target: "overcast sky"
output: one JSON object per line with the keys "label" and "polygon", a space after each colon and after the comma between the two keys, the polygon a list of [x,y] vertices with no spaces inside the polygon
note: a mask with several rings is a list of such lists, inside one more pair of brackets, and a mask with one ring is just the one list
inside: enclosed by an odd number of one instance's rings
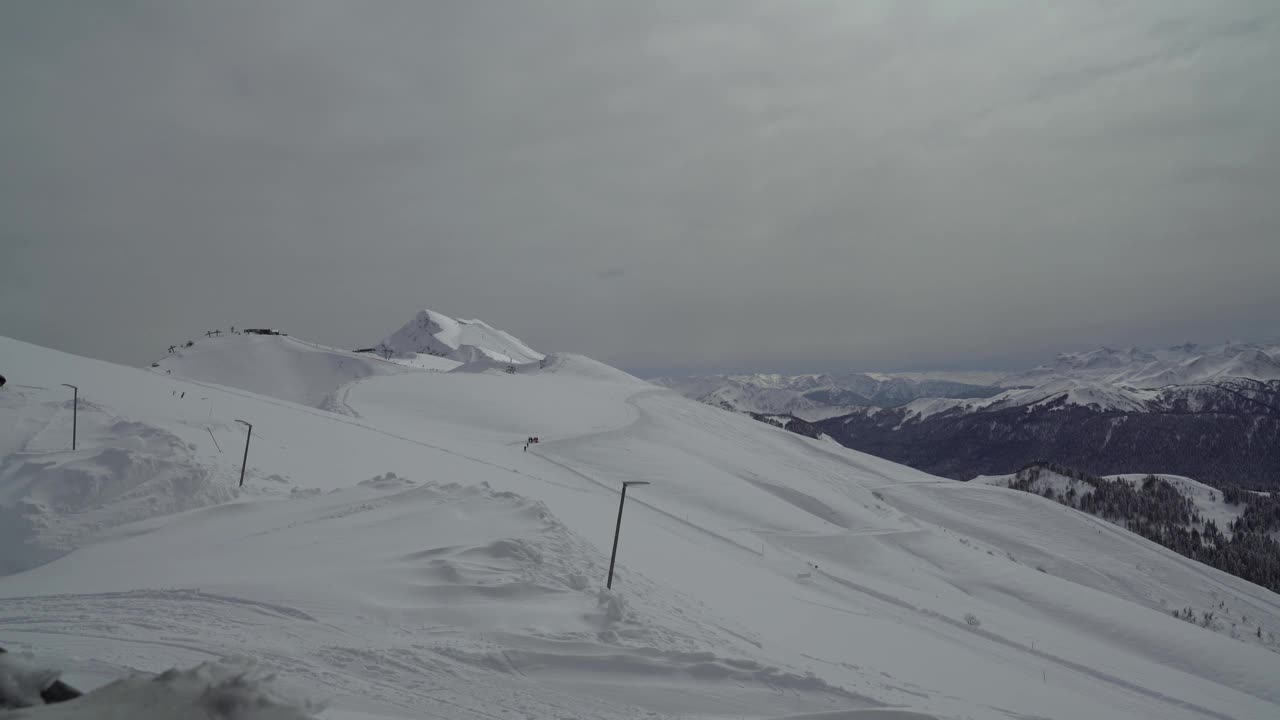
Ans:
{"label": "overcast sky", "polygon": [[637,371],[1012,368],[1080,347],[1280,337],[1280,3],[1275,0],[867,1],[559,0],[540,2],[269,0],[7,0],[0,4],[0,334],[135,365],[215,325],[272,326],[339,347],[372,344],[424,308],[487,321],[546,351],[576,351]]}

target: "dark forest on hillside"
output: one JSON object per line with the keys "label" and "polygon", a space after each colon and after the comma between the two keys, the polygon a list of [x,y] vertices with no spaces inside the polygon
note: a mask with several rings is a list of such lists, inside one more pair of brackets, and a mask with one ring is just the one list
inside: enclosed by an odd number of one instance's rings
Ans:
{"label": "dark forest on hillside", "polygon": [[1071,481],[1064,492],[1046,486],[1040,493],[1045,497],[1112,522],[1183,555],[1280,593],[1280,545],[1270,534],[1280,528],[1280,496],[1258,494],[1233,485],[1222,489],[1224,503],[1243,506],[1243,514],[1223,532],[1213,521],[1201,518],[1193,501],[1165,479],[1149,475],[1136,485],[1120,480],[1111,480],[1053,463],[1040,461],[1020,469],[1008,487],[1028,492],[1036,492],[1037,481],[1050,472],[1066,477]]}

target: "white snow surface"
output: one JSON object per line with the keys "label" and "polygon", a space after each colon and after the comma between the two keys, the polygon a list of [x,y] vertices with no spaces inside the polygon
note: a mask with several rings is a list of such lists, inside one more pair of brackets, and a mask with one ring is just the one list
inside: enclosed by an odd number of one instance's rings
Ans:
{"label": "white snow surface", "polygon": [[[318,345],[282,335],[228,334],[197,339],[192,347],[182,347],[156,361],[151,371],[176,378],[233,386],[260,394],[305,405],[343,412],[341,389],[347,384],[366,377],[404,372],[404,367],[367,353],[359,353]],[[443,370],[455,367],[457,363],[433,357],[444,364]],[[207,393],[196,392],[207,398]]]}
{"label": "white snow surface", "polygon": [[[368,375],[345,385],[346,415],[239,389],[256,381],[227,370],[217,384],[107,364],[0,338],[0,363],[10,381],[0,396],[0,573],[0,646],[73,660],[66,679],[87,689],[133,673],[192,667],[228,656],[249,656],[286,691],[327,703],[320,718],[841,718],[1269,718],[1280,717],[1280,656],[1269,636],[1280,633],[1280,597],[1049,500],[997,487],[949,481],[702,405],[577,355],[551,356],[508,372],[495,366]],[[1236,639],[1172,618],[1170,608],[1217,608],[1221,602],[1265,636]],[[650,481],[628,492],[613,590],[604,589],[622,481]],[[63,381],[81,386],[77,451],[70,450],[71,402]],[[246,434],[237,417],[254,423],[244,489],[237,487]],[[332,384],[323,373],[315,391],[299,376],[307,398]]]}
{"label": "white snow surface", "polygon": [[479,320],[465,320],[457,319],[426,309],[418,312],[408,323],[376,345],[378,351],[400,359],[414,359],[421,355],[437,356],[465,363],[481,360],[488,360],[512,364],[520,364],[541,361],[544,356],[530,348],[520,340]]}
{"label": "white snow surface", "polygon": [[[197,718],[204,720],[305,720],[314,716],[309,711],[315,708],[304,702],[281,696],[275,689],[272,676],[261,673],[250,659],[205,662],[188,670],[170,670],[155,676],[137,673],[113,682],[74,700],[48,705],[41,704],[39,692],[48,682],[38,686],[28,682],[35,690],[34,702],[24,709],[0,713],[7,720],[181,720]],[[0,655],[0,686],[5,683],[7,655]]]}

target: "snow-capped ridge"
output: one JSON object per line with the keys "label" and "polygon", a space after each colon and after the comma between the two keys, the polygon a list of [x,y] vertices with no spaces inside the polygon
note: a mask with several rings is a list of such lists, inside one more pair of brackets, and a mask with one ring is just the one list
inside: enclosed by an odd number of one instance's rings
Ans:
{"label": "snow-capped ridge", "polygon": [[864,373],[787,375],[768,373],[662,378],[653,381],[692,399],[731,411],[765,414],[791,414],[814,422],[851,413],[878,414],[877,408],[901,409],[905,419],[923,420],[938,414],[1041,405],[1086,407],[1102,411],[1144,412],[1151,409],[1155,391],[1175,386],[1218,382],[1235,378],[1268,381],[1280,379],[1280,346],[1232,342],[1208,348],[1190,343],[1157,350],[1101,347],[1089,351],[1060,353],[1052,361],[1028,370],[1010,373]]}
{"label": "snow-capped ridge", "polygon": [[519,364],[538,362],[545,356],[535,351],[522,341],[479,320],[466,320],[456,319],[425,308],[416,314],[414,318],[375,346],[376,353],[392,358],[410,360],[420,355],[431,355],[466,363],[484,359],[500,362]]}

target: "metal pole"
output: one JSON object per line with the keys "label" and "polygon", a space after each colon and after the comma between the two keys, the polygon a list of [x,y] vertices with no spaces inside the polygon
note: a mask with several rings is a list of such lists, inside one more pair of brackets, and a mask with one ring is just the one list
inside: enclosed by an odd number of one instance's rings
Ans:
{"label": "metal pole", "polygon": [[631,485],[647,485],[651,483],[645,481],[627,481],[622,484],[622,488],[613,544],[607,582],[607,588],[611,589],[614,572],[622,518],[626,497],[627,488]]}
{"label": "metal pole", "polygon": [[78,403],[78,387],[76,386],[64,383],[63,385],[73,389],[73,452],[77,446]]}
{"label": "metal pole", "polygon": [[243,487],[245,473],[245,469],[247,464],[247,458],[253,425],[243,420],[237,419],[236,421],[247,426],[248,430],[246,435],[246,439],[243,459],[242,460],[242,466],[239,483],[239,487]]}

